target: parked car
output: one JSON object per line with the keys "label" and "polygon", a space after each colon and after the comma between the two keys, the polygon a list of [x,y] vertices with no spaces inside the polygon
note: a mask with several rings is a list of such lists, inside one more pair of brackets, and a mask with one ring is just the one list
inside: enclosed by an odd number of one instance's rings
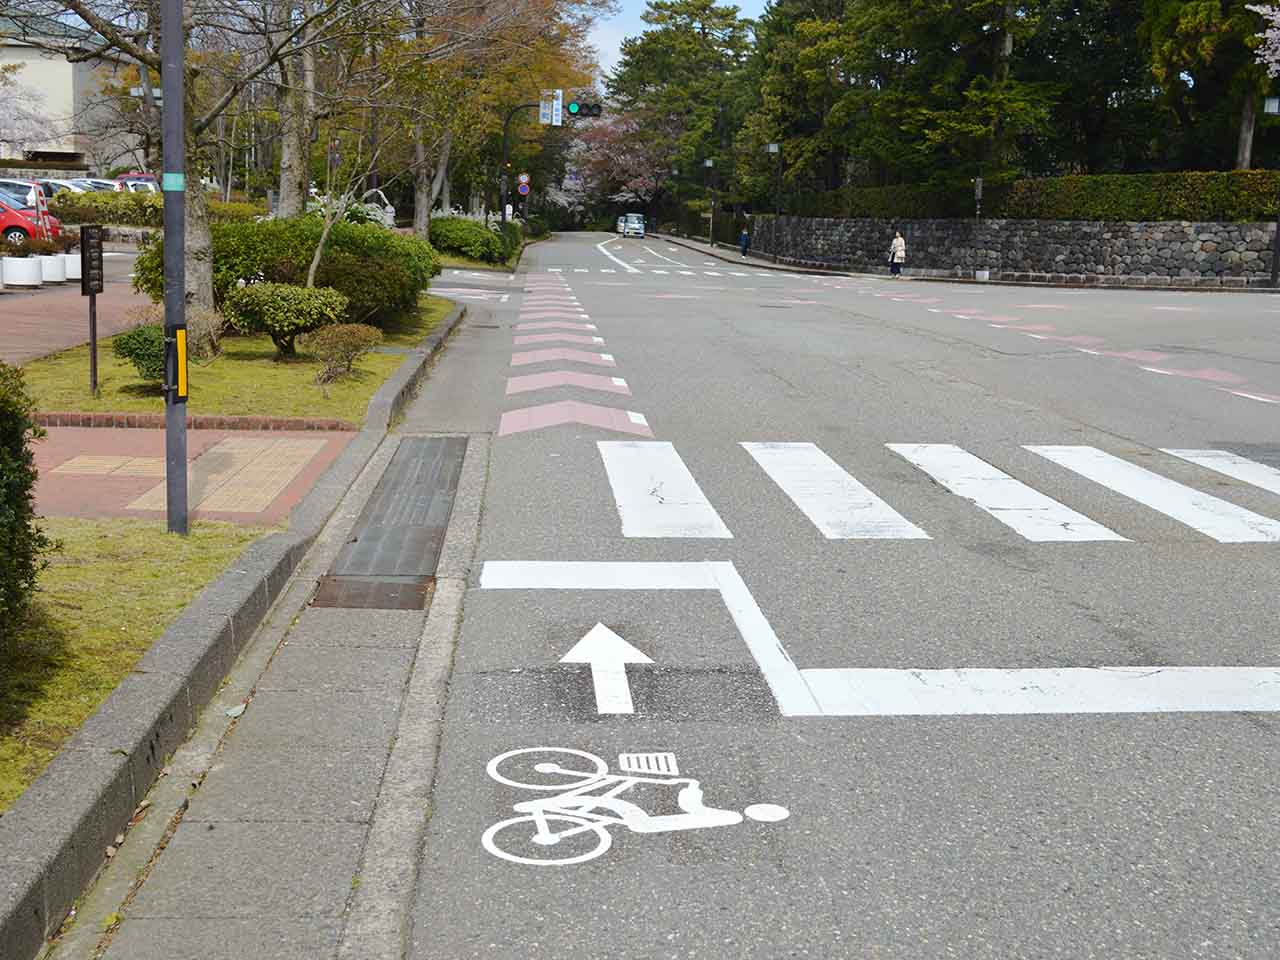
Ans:
{"label": "parked car", "polygon": [[619,235],[623,235],[625,231],[626,216],[621,216],[617,218],[616,225],[616,231]]}
{"label": "parked car", "polygon": [[98,178],[76,178],[75,182],[80,184],[91,190],[102,192],[114,192],[116,188],[116,184],[114,180]]}
{"label": "parked car", "polygon": [[67,190],[74,193],[86,193],[89,189],[72,180],[66,179],[43,178],[36,181],[44,190],[49,197],[62,190]]}
{"label": "parked car", "polygon": [[114,189],[118,192],[159,192],[159,183],[153,174],[140,171],[133,171],[116,177]]}
{"label": "parked car", "polygon": [[645,219],[643,214],[627,214],[625,218],[625,223],[623,232],[625,237],[634,237],[643,239],[645,235]]}
{"label": "parked car", "polygon": [[36,191],[45,192],[35,181],[10,178],[0,178],[0,189],[23,198],[28,205],[34,207],[36,199]]}
{"label": "parked car", "polygon": [[[0,200],[0,236],[7,242],[13,244],[23,244],[36,233],[37,212],[34,208],[18,207]],[[52,235],[55,238],[61,235],[61,223],[54,216],[48,216],[48,221]]]}

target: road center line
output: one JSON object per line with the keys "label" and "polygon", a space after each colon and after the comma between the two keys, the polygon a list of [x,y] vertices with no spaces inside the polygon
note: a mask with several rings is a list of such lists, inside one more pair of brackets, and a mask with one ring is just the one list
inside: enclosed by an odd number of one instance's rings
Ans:
{"label": "road center line", "polygon": [[597,245],[598,251],[624,269],[627,273],[640,273],[642,272],[619,258],[605,248],[608,243],[617,241],[605,241]]}

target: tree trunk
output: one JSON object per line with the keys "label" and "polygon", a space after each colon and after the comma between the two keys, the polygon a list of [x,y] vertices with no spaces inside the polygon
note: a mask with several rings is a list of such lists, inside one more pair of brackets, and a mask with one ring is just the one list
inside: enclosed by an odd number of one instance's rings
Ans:
{"label": "tree trunk", "polygon": [[1252,149],[1256,123],[1257,103],[1257,91],[1251,88],[1246,95],[1241,116],[1235,169],[1242,170],[1247,170],[1251,168]]}
{"label": "tree trunk", "polygon": [[185,297],[188,305],[212,309],[214,305],[212,258],[212,244],[207,194],[200,181],[201,171],[198,163],[194,163],[189,160],[186,171],[186,182],[192,186],[185,192]]}
{"label": "tree trunk", "polygon": [[431,182],[430,195],[427,205],[427,234],[429,238],[430,215],[447,179],[447,173],[451,150],[453,135],[451,131],[446,131],[441,143],[439,155],[437,159],[435,174]]}
{"label": "tree trunk", "polygon": [[305,212],[306,196],[304,181],[306,176],[305,159],[307,140],[302,97],[298,92],[288,88],[287,84],[282,88],[280,105],[281,119],[281,144],[280,189],[278,216],[284,218],[298,216]]}
{"label": "tree trunk", "polygon": [[424,240],[429,239],[430,209],[432,198],[432,185],[430,173],[427,164],[427,152],[422,128],[415,128],[414,155],[415,160],[414,179],[414,236]]}
{"label": "tree trunk", "polygon": [[441,191],[441,207],[442,211],[446,216],[452,212],[451,185],[447,167]]}

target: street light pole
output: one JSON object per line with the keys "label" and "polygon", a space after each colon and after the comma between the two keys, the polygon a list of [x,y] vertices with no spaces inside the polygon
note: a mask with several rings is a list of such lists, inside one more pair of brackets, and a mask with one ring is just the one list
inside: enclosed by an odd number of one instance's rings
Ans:
{"label": "street light pole", "polygon": [[539,103],[517,105],[511,109],[504,120],[500,170],[500,192],[501,222],[504,226],[507,221],[507,202],[509,186],[508,164],[509,154],[509,126],[513,118],[520,110],[529,109],[539,109]]}
{"label": "street light pole", "polygon": [[710,245],[714,248],[715,244],[714,235],[715,198],[711,185],[714,169],[714,158],[706,158],[704,161],[704,167],[706,171],[707,187],[710,198],[709,236],[708,241]]}
{"label": "street light pole", "polygon": [[773,257],[774,263],[778,262],[779,257],[780,235],[781,191],[782,156],[780,150],[780,143],[772,142],[767,145],[768,152],[775,155],[777,159],[775,170],[775,220],[773,226],[773,244],[774,248]]}
{"label": "street light pole", "polygon": [[[164,243],[163,255],[164,285],[166,468],[167,530],[172,533],[186,534],[188,529],[187,450],[186,419],[187,385],[185,299],[185,182],[184,35],[183,0],[162,0],[161,17],[162,90],[164,102],[162,117],[162,176]],[[198,181],[195,188],[204,189]]]}

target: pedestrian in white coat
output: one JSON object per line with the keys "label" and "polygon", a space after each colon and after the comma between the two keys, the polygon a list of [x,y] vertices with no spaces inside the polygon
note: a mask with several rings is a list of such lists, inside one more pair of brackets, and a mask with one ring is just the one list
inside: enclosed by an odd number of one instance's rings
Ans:
{"label": "pedestrian in white coat", "polygon": [[906,247],[904,238],[900,232],[895,232],[895,236],[891,244],[889,260],[891,274],[898,277],[901,273],[901,267],[906,257]]}

